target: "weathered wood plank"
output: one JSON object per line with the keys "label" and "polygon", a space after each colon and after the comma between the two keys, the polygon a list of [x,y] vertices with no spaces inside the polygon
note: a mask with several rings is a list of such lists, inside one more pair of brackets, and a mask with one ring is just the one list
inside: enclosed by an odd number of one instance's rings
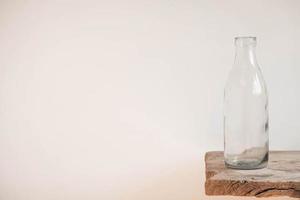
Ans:
{"label": "weathered wood plank", "polygon": [[267,168],[254,170],[235,170],[226,168],[224,164],[223,152],[219,151],[205,153],[206,175],[205,190],[207,195],[223,195],[246,196],[266,197],[273,196],[287,196],[300,198],[300,151],[271,151],[270,154],[269,163]]}

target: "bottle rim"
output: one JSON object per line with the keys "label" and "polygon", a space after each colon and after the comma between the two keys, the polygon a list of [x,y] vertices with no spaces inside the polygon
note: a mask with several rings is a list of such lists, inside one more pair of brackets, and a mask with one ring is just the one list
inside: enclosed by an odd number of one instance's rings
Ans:
{"label": "bottle rim", "polygon": [[235,37],[235,45],[241,47],[245,46],[254,45],[255,47],[256,43],[256,37],[250,36],[244,36],[240,37]]}
{"label": "bottle rim", "polygon": [[256,37],[254,36],[238,36],[234,37],[235,40],[242,39],[251,39],[256,40]]}

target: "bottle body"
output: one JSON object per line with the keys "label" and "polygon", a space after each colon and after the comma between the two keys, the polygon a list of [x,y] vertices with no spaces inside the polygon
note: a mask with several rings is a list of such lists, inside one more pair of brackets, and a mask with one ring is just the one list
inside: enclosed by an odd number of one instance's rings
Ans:
{"label": "bottle body", "polygon": [[254,169],[266,167],[268,160],[269,144],[268,127],[269,129],[268,116],[268,98],[266,85],[259,67],[256,61],[255,52],[256,38],[250,37],[235,38],[236,54],[234,65],[230,73],[225,87],[224,96],[224,153],[225,163],[227,167],[239,169]]}

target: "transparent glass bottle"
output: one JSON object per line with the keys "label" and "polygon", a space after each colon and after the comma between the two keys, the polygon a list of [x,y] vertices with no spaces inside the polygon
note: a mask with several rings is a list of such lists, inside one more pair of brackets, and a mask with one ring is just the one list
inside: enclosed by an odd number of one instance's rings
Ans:
{"label": "transparent glass bottle", "polygon": [[256,37],[236,37],[235,40],[236,51],[234,64],[227,81],[224,93],[224,151],[225,165],[230,168],[241,169],[255,169],[267,167],[269,146],[268,125],[268,98],[266,85],[259,67],[257,63],[255,53],[256,41]]}

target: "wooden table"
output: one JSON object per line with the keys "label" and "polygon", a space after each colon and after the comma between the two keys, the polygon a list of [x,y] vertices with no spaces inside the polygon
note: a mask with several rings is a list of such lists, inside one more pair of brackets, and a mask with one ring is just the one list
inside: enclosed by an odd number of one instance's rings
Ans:
{"label": "wooden table", "polygon": [[253,170],[239,170],[229,169],[225,167],[224,162],[223,152],[219,151],[207,152],[205,156],[206,172],[205,191],[207,195],[223,195],[246,196],[268,197],[271,196],[287,196],[300,198],[300,151],[270,151],[268,167],[263,169]]}

